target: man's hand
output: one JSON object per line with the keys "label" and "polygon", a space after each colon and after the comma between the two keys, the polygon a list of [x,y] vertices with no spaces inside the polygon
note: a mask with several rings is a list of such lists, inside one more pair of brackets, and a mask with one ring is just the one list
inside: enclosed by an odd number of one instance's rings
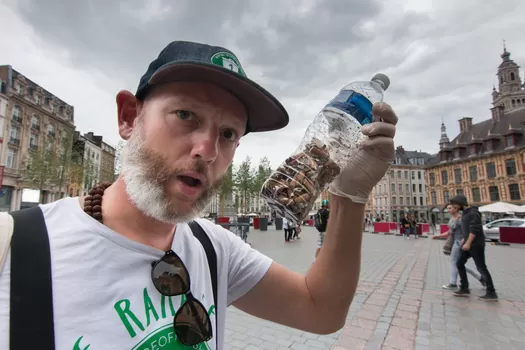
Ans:
{"label": "man's hand", "polygon": [[362,143],[360,148],[339,175],[330,186],[329,191],[333,194],[351,199],[354,203],[366,203],[373,188],[381,179],[390,167],[395,154],[394,143],[393,138],[395,134],[398,119],[395,113],[389,105],[383,102],[375,103],[372,110],[374,118],[373,122],[362,127],[362,133],[369,138]]}
{"label": "man's hand", "polygon": [[464,244],[463,244],[461,248],[462,248],[463,251],[469,251],[471,247],[470,248],[470,244],[466,243]]}

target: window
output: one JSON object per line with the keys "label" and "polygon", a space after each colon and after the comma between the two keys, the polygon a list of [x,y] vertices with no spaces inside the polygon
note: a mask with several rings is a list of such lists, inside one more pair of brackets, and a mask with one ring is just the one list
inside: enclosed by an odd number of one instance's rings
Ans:
{"label": "window", "polygon": [[410,178],[408,176],[408,171],[404,171],[404,178],[406,179]]}
{"label": "window", "polygon": [[398,205],[396,203],[396,199],[398,199],[394,196],[393,198],[392,196],[392,204],[394,205]]}
{"label": "window", "polygon": [[432,192],[431,193],[431,199],[432,205],[437,205],[437,199],[436,192],[434,191]]}
{"label": "window", "polygon": [[506,162],[506,173],[508,176],[512,176],[517,174],[516,163],[514,159],[507,159]]}
{"label": "window", "polygon": [[460,158],[461,153],[460,150],[461,149],[455,149],[454,152],[454,158],[456,159]]}
{"label": "window", "polygon": [[54,137],[55,135],[55,129],[53,125],[51,124],[49,125],[48,126],[48,135]]}
{"label": "window", "polygon": [[15,161],[16,155],[16,151],[12,149],[8,149],[7,155],[6,166],[8,168],[15,168],[16,166]]}
{"label": "window", "polygon": [[19,129],[15,127],[11,127],[10,134],[10,138],[12,139],[16,139],[17,141],[19,134]]}
{"label": "window", "polygon": [[410,187],[408,183],[407,185],[406,183],[405,188],[407,194],[410,193]]}
{"label": "window", "polygon": [[39,118],[36,116],[32,116],[31,121],[31,126],[34,130],[35,129],[39,128]]}
{"label": "window", "polygon": [[392,193],[395,193],[396,191],[395,183],[392,183],[391,185],[391,189]]}
{"label": "window", "polygon": [[416,206],[417,206],[417,197],[413,197],[413,205]]}
{"label": "window", "polygon": [[21,118],[20,117],[20,107],[16,105],[13,108],[12,114],[12,118],[15,119]]}
{"label": "window", "polygon": [[478,188],[472,188],[472,195],[473,201],[474,203],[479,202],[481,202],[480,189]]}
{"label": "window", "polygon": [[401,176],[401,171],[397,171],[397,178],[399,179],[403,178]]}
{"label": "window", "polygon": [[410,197],[406,197],[406,204],[409,205],[410,205]]}
{"label": "window", "polygon": [[423,192],[423,185],[421,184],[419,184],[419,192]]}
{"label": "window", "polygon": [[31,134],[30,139],[29,146],[30,148],[34,148],[38,146],[38,135],[34,134]]}
{"label": "window", "polygon": [[421,206],[425,205],[423,203],[423,197],[419,197],[419,201],[420,205]]}
{"label": "window", "polygon": [[411,179],[414,180],[415,178],[415,172],[413,171],[411,171]]}
{"label": "window", "polygon": [[455,182],[457,184],[461,184],[462,182],[462,175],[461,168],[456,168],[455,170],[454,168],[454,172]]}
{"label": "window", "polygon": [[511,81],[514,81],[515,79],[515,74],[516,73],[512,72],[511,71],[510,76]]}
{"label": "window", "polygon": [[457,189],[456,194],[459,195],[464,195],[464,193],[463,189]]}
{"label": "window", "polygon": [[487,163],[486,166],[487,178],[495,178],[496,176],[496,170],[495,163],[491,162],[492,163]]}
{"label": "window", "polygon": [[449,201],[449,191],[443,191],[443,193],[444,203],[448,203]]}
{"label": "window", "polygon": [[478,176],[477,171],[477,166],[471,166],[470,168],[469,166],[470,181],[475,182],[473,181],[477,181]]}
{"label": "window", "polygon": [[402,184],[398,184],[399,193],[403,193],[403,188]]}
{"label": "window", "polygon": [[448,174],[446,170],[444,170],[441,172],[442,184],[444,185],[448,184]]}
{"label": "window", "polygon": [[35,103],[38,105],[40,105],[41,100],[40,95],[36,94],[35,97]]}
{"label": "window", "polygon": [[412,186],[412,191],[415,192],[416,192],[416,186],[414,183]]}
{"label": "window", "polygon": [[513,135],[508,135],[505,137],[505,141],[506,147],[510,147],[514,145],[514,142]]}
{"label": "window", "polygon": [[394,171],[391,171],[390,174],[391,178],[393,179],[395,175],[394,176]]}
{"label": "window", "polygon": [[519,185],[517,184],[509,184],[509,188],[510,198],[512,200],[519,200],[521,199],[520,194]]}
{"label": "window", "polygon": [[492,140],[490,140],[485,142],[485,151],[487,152],[491,152],[493,149],[492,144]]}
{"label": "window", "polygon": [[418,179],[421,180],[422,179],[422,175],[421,171],[418,171]]}
{"label": "window", "polygon": [[498,187],[496,186],[489,186],[489,190],[490,200],[493,201],[498,201],[500,200],[499,191]]}
{"label": "window", "polygon": [[404,198],[402,197],[398,198],[400,199],[400,205],[403,205],[404,203],[403,204]]}
{"label": "window", "polygon": [[469,148],[469,154],[471,155],[475,155],[476,153],[476,145],[474,144],[475,145],[470,145]]}
{"label": "window", "polygon": [[434,173],[430,173],[429,176],[429,182],[431,186],[434,186],[435,184],[435,175]]}

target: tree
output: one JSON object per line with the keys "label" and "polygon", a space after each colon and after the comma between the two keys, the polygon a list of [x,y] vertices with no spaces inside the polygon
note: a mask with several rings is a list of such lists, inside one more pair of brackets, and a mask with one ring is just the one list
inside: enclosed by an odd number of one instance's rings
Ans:
{"label": "tree", "polygon": [[72,169],[75,165],[76,160],[77,156],[76,151],[73,146],[74,144],[74,131],[64,131],[60,137],[60,142],[59,149],[57,153],[57,159],[58,175],[56,183],[58,191],[60,198],[62,197],[62,189],[66,181],[70,178],[69,174]]}
{"label": "tree", "polygon": [[120,140],[117,145],[116,147],[115,158],[115,164],[114,168],[115,170],[115,174],[114,179],[116,180],[120,174],[121,170],[122,156],[123,149],[126,143],[122,140]]}
{"label": "tree", "polygon": [[[267,157],[261,158],[254,177],[252,193],[258,199],[260,194],[262,186],[265,182],[270,176],[272,172],[270,161]],[[269,210],[266,207],[262,209]]]}
{"label": "tree", "polygon": [[252,170],[251,163],[251,157],[247,156],[244,161],[240,164],[235,173],[234,178],[234,186],[238,195],[240,196],[240,208],[242,213],[246,213],[247,209],[247,204],[253,192],[254,174]]}
{"label": "tree", "polygon": [[[43,190],[47,187],[55,184],[59,175],[58,158],[55,151],[46,147],[42,147],[40,148],[31,148],[27,159],[25,163],[25,168],[22,173],[22,177],[24,185],[39,190],[42,197]],[[43,198],[41,197],[39,203]]]}
{"label": "tree", "polygon": [[231,164],[223,181],[219,190],[219,215],[222,216],[224,215],[224,203],[226,198],[233,193],[234,186],[233,175],[233,164]]}

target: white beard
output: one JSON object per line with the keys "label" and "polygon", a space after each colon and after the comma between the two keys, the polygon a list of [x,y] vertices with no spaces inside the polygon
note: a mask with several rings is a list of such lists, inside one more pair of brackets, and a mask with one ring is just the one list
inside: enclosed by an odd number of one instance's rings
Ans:
{"label": "white beard", "polygon": [[199,215],[206,207],[210,198],[198,200],[192,209],[187,213],[179,213],[173,207],[165,191],[164,184],[157,178],[156,174],[152,173],[152,168],[148,162],[145,144],[140,136],[141,125],[138,121],[130,138],[122,151],[121,166],[123,178],[128,196],[132,203],[142,212],[146,215],[158,221],[173,224],[190,221]]}

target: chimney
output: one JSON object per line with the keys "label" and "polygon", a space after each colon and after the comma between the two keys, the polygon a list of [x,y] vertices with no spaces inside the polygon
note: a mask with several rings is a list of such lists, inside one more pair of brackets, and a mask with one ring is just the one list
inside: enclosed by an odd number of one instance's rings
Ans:
{"label": "chimney", "polygon": [[460,132],[461,133],[467,131],[472,125],[472,118],[469,117],[465,117],[459,120]]}
{"label": "chimney", "polygon": [[497,122],[500,121],[504,113],[504,107],[503,105],[499,105],[492,108],[491,107],[492,117],[493,121]]}

